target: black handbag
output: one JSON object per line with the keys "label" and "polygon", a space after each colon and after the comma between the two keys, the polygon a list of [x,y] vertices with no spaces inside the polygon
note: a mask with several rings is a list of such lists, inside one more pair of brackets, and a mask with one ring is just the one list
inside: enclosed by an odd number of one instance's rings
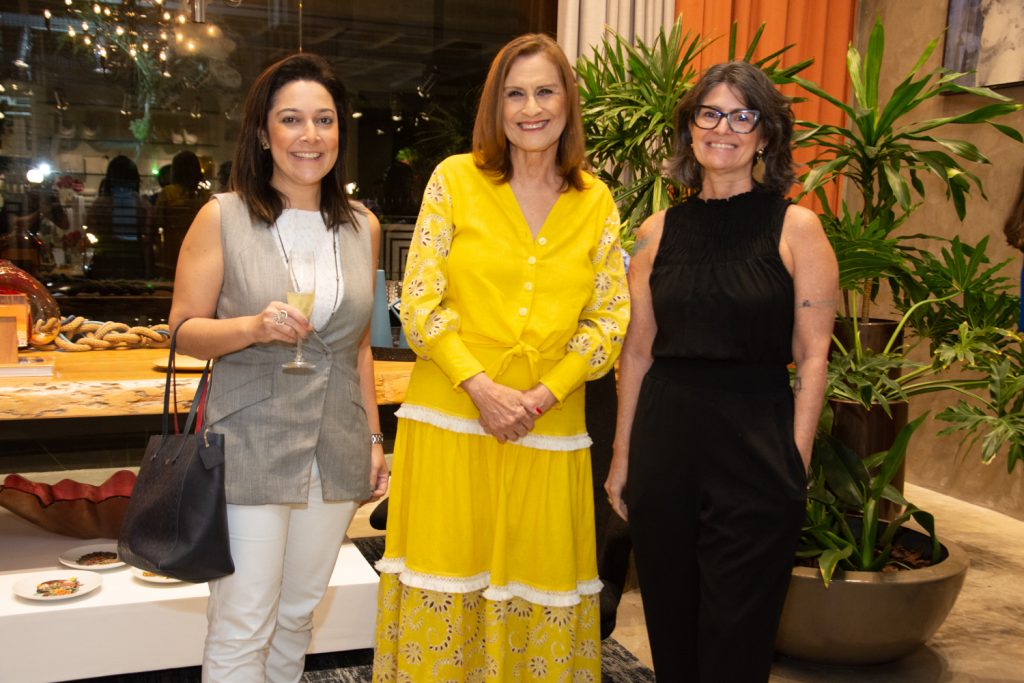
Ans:
{"label": "black handbag", "polygon": [[[118,555],[121,560],[142,570],[191,582],[203,582],[233,573],[234,565],[230,553],[224,484],[224,461],[223,434],[214,433],[201,425],[211,373],[209,360],[203,372],[182,433],[178,433],[178,422],[175,377],[175,331],[171,340],[165,389],[162,433],[150,437],[127,509],[118,541]],[[174,408],[174,434],[169,433],[171,410],[168,402],[173,387],[175,395]]]}

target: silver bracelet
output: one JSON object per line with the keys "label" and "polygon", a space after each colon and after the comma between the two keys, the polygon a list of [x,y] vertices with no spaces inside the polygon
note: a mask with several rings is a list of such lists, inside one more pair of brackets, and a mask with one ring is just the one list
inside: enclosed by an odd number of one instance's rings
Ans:
{"label": "silver bracelet", "polygon": [[370,441],[371,445],[380,444],[384,444],[384,437],[382,433],[376,432],[378,433],[370,433]]}

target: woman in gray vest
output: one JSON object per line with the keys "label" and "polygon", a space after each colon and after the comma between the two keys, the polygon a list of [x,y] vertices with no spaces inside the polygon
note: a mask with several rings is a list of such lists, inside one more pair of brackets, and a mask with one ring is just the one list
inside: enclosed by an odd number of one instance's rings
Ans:
{"label": "woman in gray vest", "polygon": [[[180,327],[179,350],[200,358],[217,358],[207,412],[208,426],[225,435],[228,517],[235,574],[210,582],[209,625],[203,664],[203,681],[299,681],[311,632],[311,614],[325,592],[347,527],[360,501],[384,495],[388,478],[381,442],[368,331],[380,232],[378,221],[360,205],[348,202],[344,187],[347,100],[343,86],[323,59],[309,53],[290,56],[264,70],[250,89],[230,180],[231,193],[219,194],[201,209],[184,240],[178,264],[170,323]],[[300,247],[314,252],[317,285],[310,315],[284,302]],[[300,339],[310,368],[300,374],[285,369]]]}

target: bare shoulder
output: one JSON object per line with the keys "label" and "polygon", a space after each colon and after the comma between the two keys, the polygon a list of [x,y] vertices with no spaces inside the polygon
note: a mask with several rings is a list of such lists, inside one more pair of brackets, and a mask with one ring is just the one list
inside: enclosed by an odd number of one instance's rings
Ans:
{"label": "bare shoulder", "polygon": [[216,308],[216,304],[223,279],[224,266],[221,239],[221,208],[218,200],[208,202],[201,207],[184,238],[176,266],[176,274],[172,308],[172,319],[178,316],[191,317],[211,317]]}
{"label": "bare shoulder", "polygon": [[784,219],[780,249],[783,253],[784,261],[792,258],[798,261],[803,257],[817,259],[824,258],[834,260],[831,246],[820,221],[816,213],[805,207],[793,204],[789,206]]}
{"label": "bare shoulder", "polygon": [[211,200],[202,205],[197,213],[197,218],[204,217],[208,220],[214,220],[219,226],[221,214],[221,207],[220,200],[216,199],[211,199]]}
{"label": "bare shoulder", "polygon": [[219,201],[211,200],[204,204],[197,213],[186,235],[182,248],[182,253],[191,248],[199,247],[204,251],[212,245],[219,245],[221,236],[221,209]]}
{"label": "bare shoulder", "polygon": [[364,209],[366,219],[371,235],[378,235],[381,231],[381,225],[379,220],[375,214],[367,209]]}
{"label": "bare shoulder", "polygon": [[818,236],[824,237],[824,232],[820,220],[815,212],[803,206],[791,203],[785,214],[783,226],[783,236],[787,239],[801,239]]}
{"label": "bare shoulder", "polygon": [[816,279],[821,279],[823,283],[837,279],[837,268],[833,251],[817,214],[806,207],[791,204],[787,209],[784,219],[779,249],[784,265],[799,285],[806,283],[807,278],[813,274]]}
{"label": "bare shoulder", "polygon": [[649,261],[652,260],[657,251],[663,231],[666,211],[663,210],[649,216],[637,230],[635,243],[632,254],[633,259],[646,257]]}

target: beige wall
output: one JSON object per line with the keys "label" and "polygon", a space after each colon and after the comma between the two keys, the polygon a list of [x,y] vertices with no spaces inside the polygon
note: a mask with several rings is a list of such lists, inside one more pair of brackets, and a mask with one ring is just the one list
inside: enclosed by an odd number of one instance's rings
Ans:
{"label": "beige wall", "polygon": [[[959,127],[949,126],[936,132],[946,137],[963,138],[973,143],[991,160],[991,164],[970,169],[982,180],[989,201],[978,195],[969,200],[966,219],[960,222],[938,183],[927,181],[928,199],[912,218],[906,229],[910,233],[922,232],[950,237],[958,234],[966,241],[973,243],[985,236],[990,235],[989,253],[994,260],[1012,259],[1004,273],[1017,283],[1022,254],[1006,244],[1001,231],[1019,187],[1024,166],[1024,146],[1003,136],[988,126]],[[913,443],[908,463],[908,480],[921,485],[1024,519],[1024,464],[1019,464],[1011,475],[1007,473],[1005,459],[1000,458],[988,466],[981,464],[977,449],[966,450],[960,437],[939,437],[936,433],[944,424],[933,420],[921,428]],[[887,51],[883,69],[882,93],[892,89],[910,69],[930,40],[943,34],[948,0],[862,0],[859,7],[857,43],[862,52],[876,17],[880,17],[886,30]],[[980,104],[983,100],[967,95],[933,98],[918,109],[914,119],[951,116]],[[913,401],[911,419],[928,409],[933,416],[956,399],[946,394]],[[1018,86],[998,91],[1019,102],[1024,102],[1024,87]],[[1002,120],[1024,132],[1024,111]],[[943,41],[940,37],[938,46],[926,67],[941,66]]]}

